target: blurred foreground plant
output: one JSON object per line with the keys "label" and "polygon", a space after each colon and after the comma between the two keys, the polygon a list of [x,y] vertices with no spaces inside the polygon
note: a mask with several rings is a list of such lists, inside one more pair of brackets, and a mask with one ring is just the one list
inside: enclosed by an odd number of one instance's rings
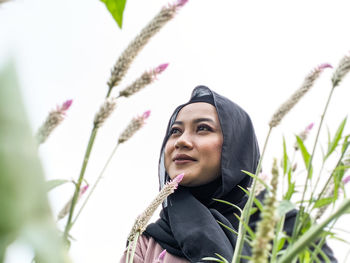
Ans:
{"label": "blurred foreground plant", "polygon": [[51,213],[46,193],[46,187],[42,168],[38,157],[36,141],[32,135],[22,102],[14,67],[13,62],[9,62],[0,72],[0,118],[1,122],[0,129],[0,207],[1,214],[0,219],[0,262],[3,262],[7,247],[13,242],[18,239],[24,240],[36,255],[36,262],[55,263],[70,262],[66,254],[66,250],[57,230]]}

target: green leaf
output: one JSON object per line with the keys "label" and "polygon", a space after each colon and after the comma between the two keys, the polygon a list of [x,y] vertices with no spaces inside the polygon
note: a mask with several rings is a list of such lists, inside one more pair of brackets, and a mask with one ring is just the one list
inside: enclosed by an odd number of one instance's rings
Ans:
{"label": "green leaf", "polygon": [[46,187],[47,191],[50,191],[55,188],[59,186],[68,182],[70,182],[69,180],[59,179],[56,179],[52,180],[46,181]]}
{"label": "green leaf", "polygon": [[126,0],[101,0],[106,6],[109,11],[117,23],[120,29],[122,28],[123,16],[124,11],[126,3]]}
{"label": "green leaf", "polygon": [[244,170],[240,170],[244,173],[250,176],[254,179],[255,179],[261,184],[269,191],[271,191],[270,187],[260,178],[254,174]]}
{"label": "green leaf", "polygon": [[241,215],[242,213],[242,209],[238,206],[229,202],[224,200],[218,199],[213,198],[213,200],[226,204],[231,206],[235,208],[240,211]]}
{"label": "green leaf", "polygon": [[251,228],[250,229],[249,225],[244,222],[238,215],[234,214],[239,221],[243,224],[243,226],[249,234],[252,239],[254,240],[255,238],[255,234]]}
{"label": "green leaf", "polygon": [[277,212],[280,217],[284,216],[284,215],[290,211],[295,208],[295,205],[291,202],[288,200],[282,200],[279,204],[277,208]]}
{"label": "green leaf", "polygon": [[327,198],[323,198],[316,201],[314,205],[314,208],[319,208],[330,204],[334,201],[334,197],[325,197]]}
{"label": "green leaf", "polygon": [[326,156],[324,157],[324,161],[325,160],[331,155],[338,145],[339,142],[342,136],[343,131],[347,120],[347,118],[346,116],[339,126],[332,140],[329,144]]}
{"label": "green leaf", "polygon": [[[258,210],[262,211],[263,207],[261,202],[256,198],[255,197],[253,198],[254,204],[260,209]],[[249,196],[250,194],[250,192],[242,187],[238,185],[238,187],[242,190]]]}
{"label": "green leaf", "polygon": [[284,197],[285,200],[290,200],[292,196],[295,192],[295,182],[289,182],[288,180],[288,188],[287,192]]}
{"label": "green leaf", "polygon": [[[302,155],[306,169],[309,170],[310,160],[310,155],[305,146],[302,140],[299,136],[296,136],[297,142],[297,143],[302,154]],[[312,176],[312,167],[310,171],[309,178],[313,177]]]}
{"label": "green leaf", "polygon": [[289,159],[287,154],[286,145],[285,139],[283,136],[283,174],[285,175],[287,172],[288,165],[288,161]]}
{"label": "green leaf", "polygon": [[344,141],[342,147],[342,154],[345,153],[345,152],[350,144],[349,140],[350,136],[350,135],[347,135],[344,139]]}
{"label": "green leaf", "polygon": [[49,205],[45,185],[43,170],[38,155],[37,148],[37,144],[32,135],[31,129],[28,122],[26,113],[21,98],[20,89],[17,80],[14,63],[10,62],[0,73],[0,162],[0,209],[1,213],[0,220],[0,253],[6,250],[6,248],[14,239],[20,238],[36,252],[36,262],[56,263],[63,262],[68,262],[65,250],[60,238],[53,219]]}
{"label": "green leaf", "polygon": [[204,257],[206,258],[202,258],[202,260],[207,261],[212,261],[221,263],[225,263],[225,262],[216,258],[212,257]]}

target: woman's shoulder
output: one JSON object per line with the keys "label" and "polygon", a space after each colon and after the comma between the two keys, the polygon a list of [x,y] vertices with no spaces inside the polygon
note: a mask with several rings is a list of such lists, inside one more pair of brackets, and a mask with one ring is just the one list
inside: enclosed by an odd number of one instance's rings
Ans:
{"label": "woman's shoulder", "polygon": [[[164,257],[162,261],[158,260],[160,255],[164,250],[160,245],[154,238],[145,236],[146,235],[141,235],[138,240],[137,242],[134,259],[134,263],[155,263],[159,262],[168,263],[186,263],[190,262],[187,259],[178,257],[167,252],[166,252]],[[125,249],[123,257],[121,258],[120,263],[125,263],[126,257],[126,251]]]}

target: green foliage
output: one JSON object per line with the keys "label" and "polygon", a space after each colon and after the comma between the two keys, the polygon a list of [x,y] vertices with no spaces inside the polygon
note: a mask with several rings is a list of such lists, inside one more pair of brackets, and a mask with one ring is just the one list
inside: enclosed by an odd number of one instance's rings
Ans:
{"label": "green foliage", "polygon": [[46,181],[46,187],[47,191],[50,191],[55,188],[59,186],[68,182],[70,182],[69,180],[59,179],[56,179],[52,180]]}
{"label": "green foliage", "polygon": [[120,29],[122,28],[123,19],[123,15],[126,3],[126,0],[101,0],[106,6],[109,11],[117,23]]}
{"label": "green foliage", "polygon": [[332,140],[328,142],[328,147],[327,152],[324,158],[325,161],[334,151],[338,145],[339,142],[342,136],[343,131],[347,120],[347,116],[341,123],[338,128]]}
{"label": "green foliage", "polygon": [[37,155],[37,148],[36,143],[31,133],[23,105],[21,99],[13,62],[10,62],[0,73],[0,149],[0,209],[1,213],[0,220],[0,262],[2,262],[7,246],[19,237],[21,237],[32,247],[36,254],[36,262],[55,263],[68,262],[64,248],[53,221],[46,194],[46,190],[43,173],[39,159]]}
{"label": "green foliage", "polygon": [[[310,178],[312,177],[312,164],[310,162],[311,155],[310,154],[305,146],[303,141],[302,140],[299,136],[296,136],[297,142],[297,143],[302,154],[302,155],[306,169],[308,172],[310,169],[310,174],[307,176]],[[311,167],[309,167],[310,165]]]}

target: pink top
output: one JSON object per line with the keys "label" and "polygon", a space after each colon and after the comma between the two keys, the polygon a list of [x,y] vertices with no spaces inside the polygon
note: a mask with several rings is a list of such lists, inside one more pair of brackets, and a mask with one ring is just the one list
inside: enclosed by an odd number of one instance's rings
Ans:
{"label": "pink top", "polygon": [[[141,235],[138,240],[134,257],[133,262],[134,263],[162,263],[160,262],[167,263],[189,263],[188,259],[178,257],[167,252],[164,257],[163,260],[158,260],[160,253],[164,250],[153,238],[149,238],[143,235]],[[126,251],[125,249],[123,256],[120,260],[120,263],[125,263],[126,261]]]}

